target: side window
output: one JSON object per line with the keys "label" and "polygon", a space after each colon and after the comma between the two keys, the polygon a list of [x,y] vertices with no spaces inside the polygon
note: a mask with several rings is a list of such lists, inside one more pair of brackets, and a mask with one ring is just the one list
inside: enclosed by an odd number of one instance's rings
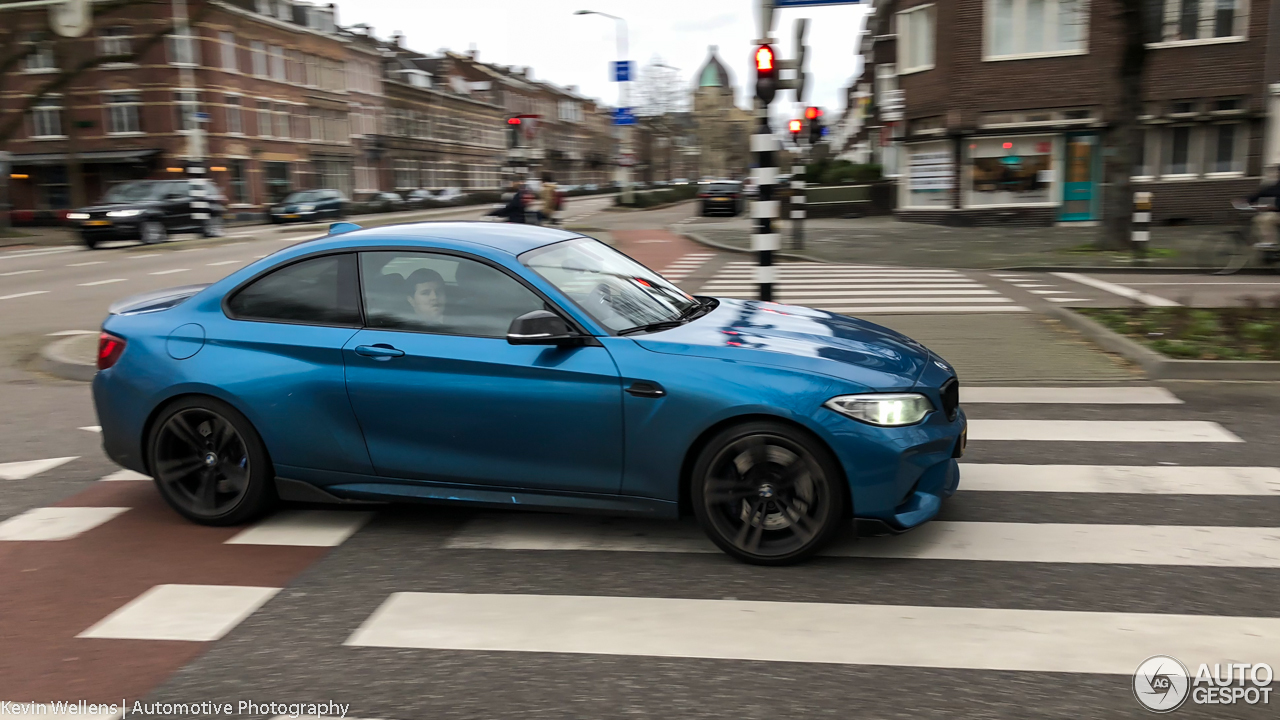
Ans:
{"label": "side window", "polygon": [[320,257],[292,264],[263,276],[235,294],[227,304],[234,318],[243,319],[343,326],[360,326],[360,319],[354,255],[347,254]]}
{"label": "side window", "polygon": [[481,262],[444,254],[404,252],[370,252],[361,254],[363,288],[368,327],[483,337],[505,337],[512,320],[528,312],[544,309],[545,303],[533,292],[503,272]]}

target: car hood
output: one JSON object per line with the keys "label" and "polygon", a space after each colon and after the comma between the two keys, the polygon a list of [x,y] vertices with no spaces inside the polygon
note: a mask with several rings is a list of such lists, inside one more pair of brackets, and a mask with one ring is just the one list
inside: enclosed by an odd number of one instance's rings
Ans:
{"label": "car hood", "polygon": [[130,296],[116,301],[109,306],[108,313],[112,315],[137,314],[155,312],[167,310],[180,304],[208,287],[212,283],[202,283],[156,290]]}
{"label": "car hood", "polygon": [[658,353],[712,358],[819,373],[853,382],[874,390],[906,389],[914,385],[930,359],[930,351],[921,344],[897,332],[864,320],[810,308],[750,300],[718,299],[719,306],[709,314],[677,328],[656,333],[631,337],[643,348]]}

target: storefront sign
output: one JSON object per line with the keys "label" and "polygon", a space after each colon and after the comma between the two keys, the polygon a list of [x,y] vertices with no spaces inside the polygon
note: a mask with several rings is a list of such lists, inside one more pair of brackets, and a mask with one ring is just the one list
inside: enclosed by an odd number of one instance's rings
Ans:
{"label": "storefront sign", "polygon": [[952,153],[946,151],[934,152],[911,153],[909,163],[909,191],[940,191],[952,189],[954,183],[954,173]]}

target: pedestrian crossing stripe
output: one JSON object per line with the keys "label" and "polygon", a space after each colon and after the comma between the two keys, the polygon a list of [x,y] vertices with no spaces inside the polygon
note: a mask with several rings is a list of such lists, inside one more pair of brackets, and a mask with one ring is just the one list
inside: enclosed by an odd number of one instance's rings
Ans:
{"label": "pedestrian crossing stripe", "polygon": [[64,457],[27,461],[0,463],[0,479],[11,480],[24,480],[57,467],[74,460],[78,459],[77,456]]}
{"label": "pedestrian crossing stripe", "polygon": [[1148,656],[1169,653],[1191,664],[1243,657],[1253,662],[1280,663],[1280,618],[1013,609],[644,597],[402,592],[392,594],[344,641],[346,646],[493,652],[531,652],[735,660],[1128,675]]}
{"label": "pedestrian crossing stripe", "polygon": [[1183,404],[1181,400],[1164,388],[1149,386],[1083,387],[1058,387],[1036,386],[1019,387],[963,386],[960,392],[961,404],[981,404],[985,403],[1016,404]]}
{"label": "pedestrian crossing stripe", "polygon": [[1115,493],[1173,495],[1251,496],[1280,496],[1280,468],[1266,467],[1141,466],[1063,465],[991,464],[965,463],[961,465],[961,492],[998,492]]}
{"label": "pedestrian crossing stripe", "polygon": [[1236,443],[1245,441],[1217,423],[1206,421],[1118,421],[1096,420],[1008,420],[970,419],[968,427],[968,440],[973,441],[1036,441],[1059,442],[1133,442]]}
{"label": "pedestrian crossing stripe", "polygon": [[860,315],[883,314],[918,314],[973,313],[1012,312],[1028,312],[1028,307],[1013,305],[963,306],[928,305],[924,306],[896,305],[894,306],[843,306],[829,307],[825,306],[820,309],[839,314]]}

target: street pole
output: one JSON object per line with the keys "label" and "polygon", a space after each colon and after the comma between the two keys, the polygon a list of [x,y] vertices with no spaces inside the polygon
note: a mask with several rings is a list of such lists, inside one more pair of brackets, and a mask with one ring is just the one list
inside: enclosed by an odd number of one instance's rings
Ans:
{"label": "street pole", "polygon": [[[804,222],[806,218],[805,176],[806,164],[799,164],[794,169],[791,180],[791,187],[792,191],[790,215],[793,227],[793,247],[797,250],[804,250]],[[805,162],[803,153],[800,158],[802,163]]]}
{"label": "street pole", "polygon": [[757,282],[759,286],[759,300],[773,301],[773,286],[776,282],[776,269],[773,265],[773,251],[780,249],[780,235],[774,231],[773,222],[779,215],[779,202],[775,198],[775,189],[777,180],[779,143],[769,127],[768,104],[756,100],[757,128],[750,141],[756,167],[751,171],[758,185],[757,199],[752,202],[751,213],[755,226],[752,238],[752,249],[758,252]]}
{"label": "street pole", "polygon": [[[617,36],[618,40],[618,61],[621,65],[627,62],[628,50],[628,36],[626,22],[620,17],[614,17],[618,24]],[[633,196],[631,184],[631,164],[624,164],[621,168],[620,180],[623,204],[629,205],[633,204]],[[629,163],[633,152],[633,124],[623,125],[621,154]],[[620,108],[629,109],[630,93],[630,68],[628,68],[627,80],[619,82],[619,88]]]}
{"label": "street pole", "polygon": [[189,120],[192,127],[188,130],[185,169],[190,184],[192,220],[206,221],[210,219],[209,204],[206,198],[206,184],[202,181],[206,176],[202,138],[202,123],[197,114],[200,108],[198,88],[193,68],[195,45],[191,34],[186,0],[172,0],[172,10],[175,34],[180,47],[192,55],[181,59],[188,61],[179,66],[179,83],[184,93],[189,93],[195,101],[195,106],[184,106],[184,118]]}
{"label": "street pole", "polygon": [[6,235],[11,225],[10,215],[11,211],[9,200],[9,183],[12,170],[11,161],[11,152],[0,149],[0,236]]}

